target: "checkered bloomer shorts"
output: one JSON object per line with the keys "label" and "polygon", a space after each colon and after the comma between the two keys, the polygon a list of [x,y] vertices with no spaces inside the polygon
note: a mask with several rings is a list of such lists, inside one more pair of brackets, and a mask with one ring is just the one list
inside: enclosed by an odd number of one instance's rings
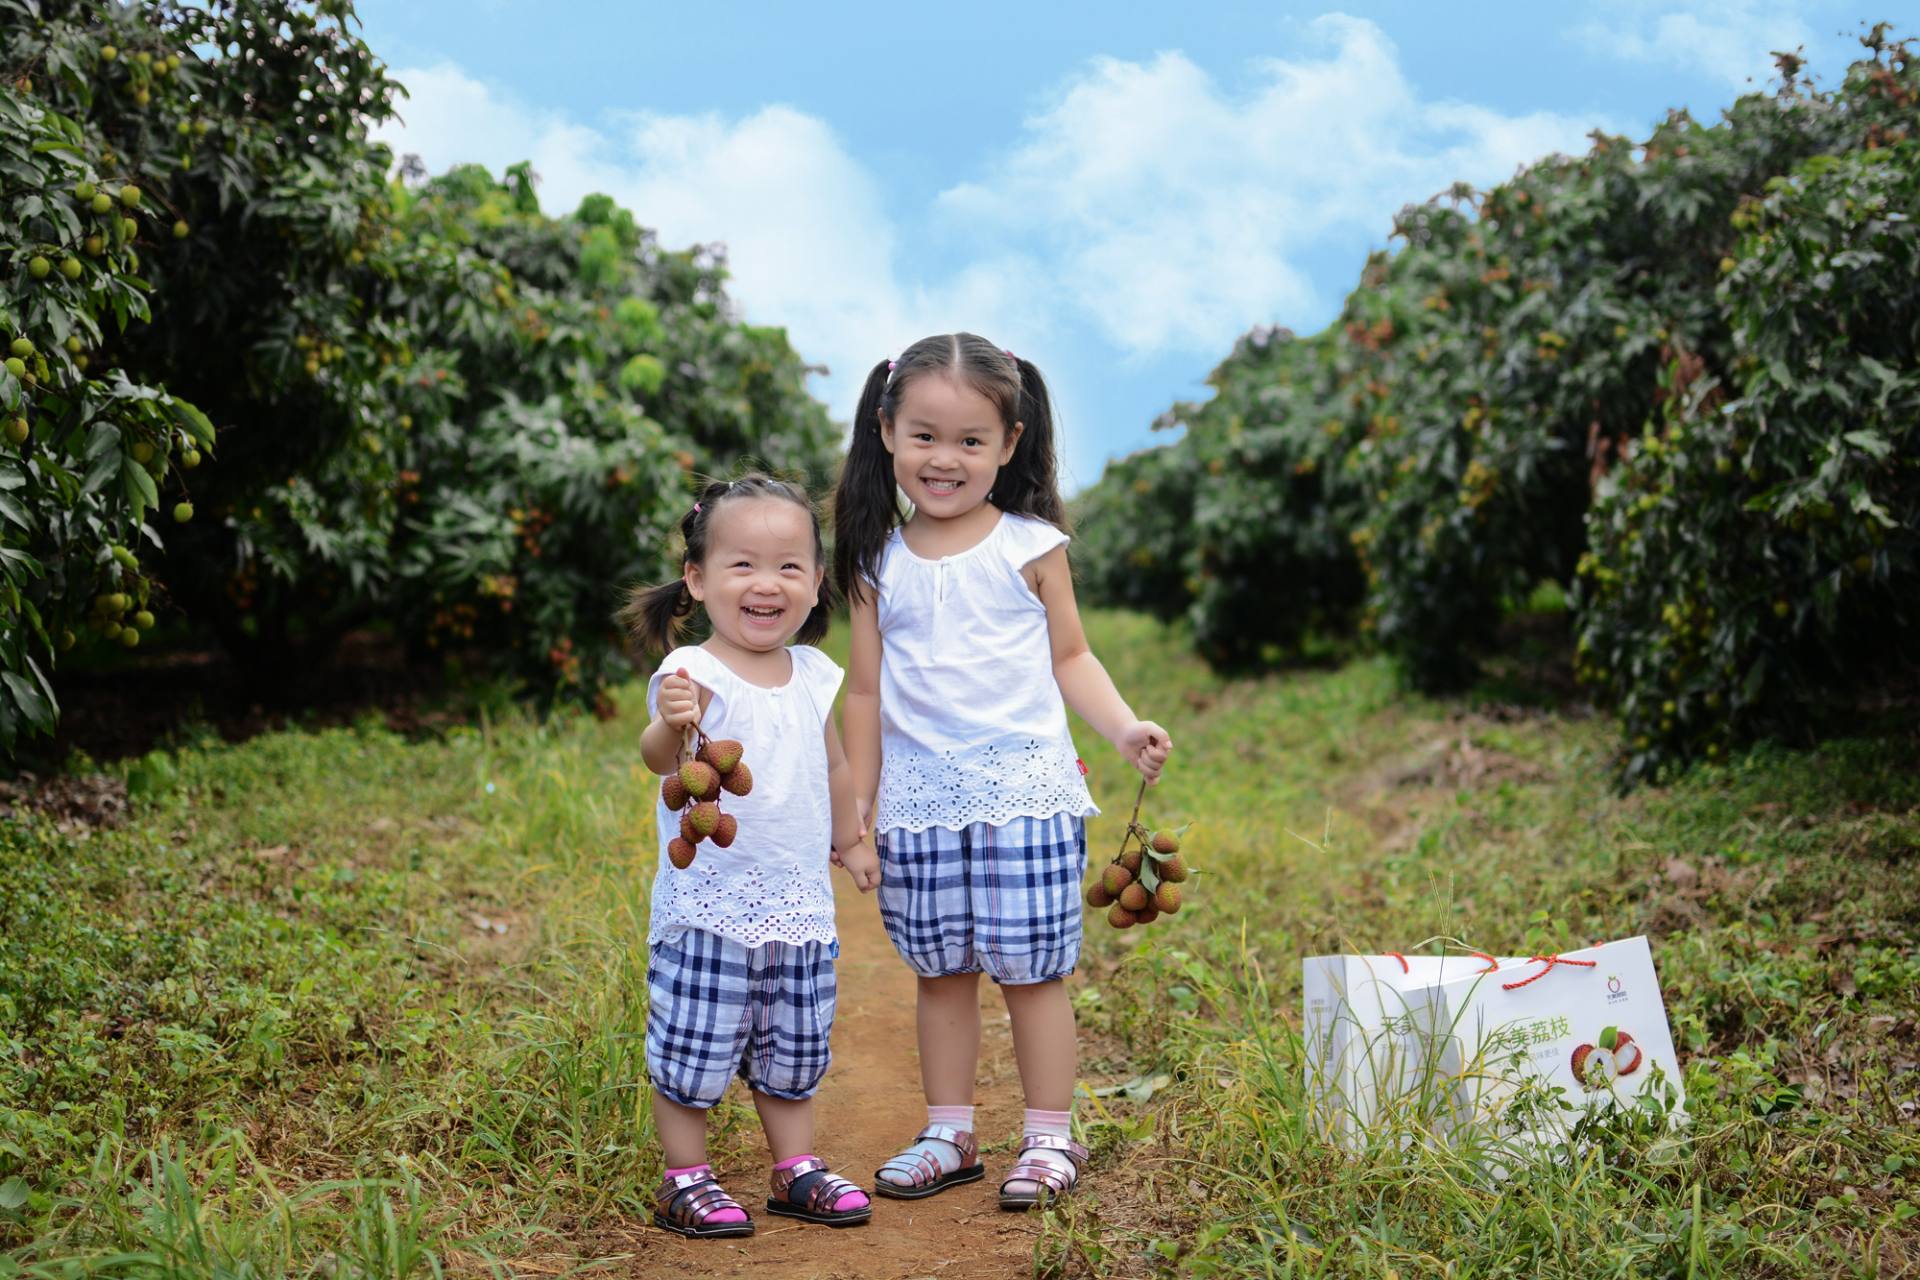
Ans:
{"label": "checkered bloomer shorts", "polygon": [[651,1084],[661,1095],[684,1106],[705,1109],[717,1104],[736,1073],[755,1090],[782,1099],[807,1099],[817,1090],[830,1061],[829,1040],[836,1007],[835,942],[768,942],[753,948],[703,931],[691,929],[653,946],[649,960],[646,1056]]}
{"label": "checkered bloomer shorts", "polygon": [[998,826],[978,822],[961,831],[935,827],[921,833],[895,829],[881,834],[877,842],[882,865],[879,904],[886,931],[909,966],[923,978],[982,971],[999,984],[1034,984],[1071,974],[1077,962],[1082,939],[1080,881],[1086,863],[1085,820],[1069,813],[1044,819],[1016,818]]}

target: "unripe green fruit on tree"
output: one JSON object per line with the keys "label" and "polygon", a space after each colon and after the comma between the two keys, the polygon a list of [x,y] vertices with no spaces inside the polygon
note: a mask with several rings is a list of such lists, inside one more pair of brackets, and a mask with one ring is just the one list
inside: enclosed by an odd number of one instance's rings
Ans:
{"label": "unripe green fruit on tree", "polygon": [[89,256],[98,257],[105,251],[104,237],[96,233],[87,237],[84,243],[84,250]]}
{"label": "unripe green fruit on tree", "polygon": [[84,345],[80,339],[76,336],[70,336],[66,341],[64,345],[70,355],[78,355],[82,353]]}
{"label": "unripe green fruit on tree", "polygon": [[179,523],[185,523],[191,520],[195,511],[191,502],[183,502],[177,503],[173,510],[173,519]]}
{"label": "unripe green fruit on tree", "polygon": [[119,54],[117,47],[111,44],[106,44],[100,50],[100,56],[105,61],[111,62],[117,59]]}
{"label": "unripe green fruit on tree", "polygon": [[29,425],[25,419],[16,417],[10,420],[6,429],[6,433],[8,441],[17,446],[25,443],[29,435]]}
{"label": "unripe green fruit on tree", "polygon": [[155,623],[154,616],[150,611],[143,609],[134,613],[132,621],[135,627],[144,631],[152,628]]}
{"label": "unripe green fruit on tree", "polygon": [[77,258],[67,258],[62,261],[60,269],[63,276],[70,281],[77,280],[83,273],[82,263]]}
{"label": "unripe green fruit on tree", "polygon": [[132,551],[123,546],[116,545],[111,548],[111,555],[118,563],[129,570],[137,568],[137,559]]}
{"label": "unripe green fruit on tree", "polygon": [[69,629],[63,629],[60,636],[59,643],[60,650],[64,652],[72,649],[76,642],[76,637],[73,631]]}
{"label": "unripe green fruit on tree", "polygon": [[110,211],[113,206],[112,198],[104,192],[99,192],[91,197],[90,206],[92,212],[96,214],[104,214]]}
{"label": "unripe green fruit on tree", "polygon": [[198,120],[194,122],[193,131],[196,136],[205,136],[210,130],[210,124],[204,120]]}
{"label": "unripe green fruit on tree", "polygon": [[151,99],[150,92],[144,87],[137,90],[133,95],[133,101],[136,106],[143,108],[148,105]]}
{"label": "unripe green fruit on tree", "polygon": [[151,443],[144,441],[138,441],[132,447],[131,452],[136,462],[143,465],[151,461],[154,456],[154,448]]}
{"label": "unripe green fruit on tree", "polygon": [[166,65],[170,71],[178,70],[182,64],[181,58],[177,55],[169,55],[166,59]]}
{"label": "unripe green fruit on tree", "polygon": [[125,592],[114,592],[109,595],[108,600],[110,611],[116,614],[124,613],[132,605],[131,597]]}
{"label": "unripe green fruit on tree", "polygon": [[136,52],[134,56],[136,62],[144,67],[152,64],[152,54],[148,51],[142,50]]}
{"label": "unripe green fruit on tree", "polygon": [[83,201],[90,201],[97,191],[93,183],[83,180],[74,186],[74,195],[76,199]]}
{"label": "unripe green fruit on tree", "polygon": [[184,137],[189,136],[192,132],[192,124],[189,120],[183,119],[177,123],[176,130],[178,135]]}
{"label": "unripe green fruit on tree", "polygon": [[10,346],[10,354],[24,358],[32,355],[35,349],[33,343],[24,336],[13,340]]}
{"label": "unripe green fruit on tree", "polygon": [[189,448],[182,453],[181,462],[186,469],[194,469],[200,464],[201,456],[197,449]]}
{"label": "unripe green fruit on tree", "polygon": [[122,219],[121,228],[123,238],[130,241],[138,234],[138,224],[133,218]]}
{"label": "unripe green fruit on tree", "polygon": [[25,362],[17,357],[10,357],[5,360],[5,368],[15,379],[24,379],[26,372]]}
{"label": "unripe green fruit on tree", "polygon": [[139,206],[141,195],[140,190],[134,184],[128,184],[121,187],[118,194],[122,204],[130,209]]}
{"label": "unripe green fruit on tree", "polygon": [[119,639],[122,645],[128,648],[138,647],[140,635],[138,630],[132,627],[123,627],[119,633]]}
{"label": "unripe green fruit on tree", "polygon": [[190,233],[190,228],[188,223],[184,220],[176,220],[172,228],[173,236],[177,239],[185,239]]}
{"label": "unripe green fruit on tree", "polygon": [[36,255],[29,260],[28,268],[30,275],[37,280],[45,279],[51,271],[51,262],[43,256]]}

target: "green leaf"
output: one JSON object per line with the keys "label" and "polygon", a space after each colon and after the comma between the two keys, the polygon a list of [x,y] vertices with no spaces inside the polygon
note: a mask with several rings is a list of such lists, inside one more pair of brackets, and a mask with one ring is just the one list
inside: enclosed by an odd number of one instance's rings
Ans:
{"label": "green leaf", "polygon": [[127,454],[123,456],[122,476],[129,500],[150,507],[158,507],[159,496],[153,479],[144,467]]}
{"label": "green leaf", "polygon": [[16,1209],[25,1204],[29,1194],[29,1189],[24,1179],[16,1176],[0,1183],[0,1209],[11,1210]]}
{"label": "green leaf", "polygon": [[51,708],[33,683],[18,673],[8,670],[0,670],[0,680],[12,694],[16,703],[30,722],[43,731],[51,731],[54,725],[54,717]]}
{"label": "green leaf", "polygon": [[209,419],[192,403],[174,396],[170,401],[170,406],[175,416],[192,436],[205,447],[212,448],[215,442],[215,430]]}

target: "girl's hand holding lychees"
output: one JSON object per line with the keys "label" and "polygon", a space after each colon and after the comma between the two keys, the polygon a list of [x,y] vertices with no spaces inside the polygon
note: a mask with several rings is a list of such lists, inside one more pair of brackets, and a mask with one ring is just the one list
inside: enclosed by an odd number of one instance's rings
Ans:
{"label": "girl's hand holding lychees", "polygon": [[682,730],[698,722],[700,714],[696,686],[683,668],[662,680],[658,700],[660,718],[674,730]]}
{"label": "girl's hand holding lychees", "polygon": [[1129,764],[1136,768],[1149,783],[1157,782],[1172,749],[1171,738],[1162,727],[1151,721],[1134,721],[1115,739],[1114,744]]}

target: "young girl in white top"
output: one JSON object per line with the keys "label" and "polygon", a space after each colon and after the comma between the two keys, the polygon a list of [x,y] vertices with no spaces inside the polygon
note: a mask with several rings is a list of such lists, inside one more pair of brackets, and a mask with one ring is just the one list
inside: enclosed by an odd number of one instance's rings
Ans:
{"label": "young girl in white top", "polygon": [[828,1066],[837,950],[829,853],[869,892],[878,880],[877,856],[860,831],[852,778],[829,712],[843,672],[811,643],[825,634],[830,611],[818,519],[803,490],[758,474],[707,486],[680,524],[686,547],[682,578],[634,592],[620,615],[643,650],[669,650],[684,619],[703,605],[712,634],[699,646],[671,648],[648,685],[649,723],[641,738],[643,757],[656,774],[677,773],[684,731],[697,723],[711,739],[742,742],[746,774],[729,773],[723,808],[738,823],[728,843],[704,842],[684,868],[669,858],[682,818],[661,800],[656,805],[660,862],[652,891],[646,1052],[655,1121],[668,1167],[656,1198],[655,1224],[689,1237],[742,1236],[753,1232],[751,1218],[718,1184],[705,1156],[707,1114],[737,1073],[750,1085],[774,1162],[768,1211],[834,1226],[863,1224],[872,1214],[866,1195],[814,1156],[813,1096]]}
{"label": "young girl in white top", "polygon": [[1071,1138],[1070,1111],[1076,1068],[1074,1016],[1062,980],[1076,966],[1081,938],[1079,882],[1086,862],[1084,816],[1095,812],[1066,723],[1068,704],[1149,780],[1157,778],[1172,746],[1164,729],[1135,717],[1088,646],[1075,605],[1055,459],[1050,396],[1037,368],[973,334],[926,338],[870,371],[835,499],[836,578],[852,605],[851,679],[845,713],[847,747],[860,799],[871,808],[881,863],[880,904],[887,931],[918,979],[918,1038],[929,1125],[876,1175],[879,1194],[911,1200],[984,1176],[972,1123],[980,1028],[976,982],[983,971],[1000,986],[1008,1007],[1027,1108],[1019,1156],[999,1190],[1002,1208],[1023,1209],[1074,1187],[1087,1151]]}

